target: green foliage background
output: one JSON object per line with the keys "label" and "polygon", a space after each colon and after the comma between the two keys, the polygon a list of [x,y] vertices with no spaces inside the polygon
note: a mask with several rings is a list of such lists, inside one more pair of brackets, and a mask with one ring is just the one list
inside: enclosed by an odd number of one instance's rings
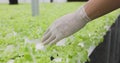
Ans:
{"label": "green foliage background", "polygon": [[[62,4],[55,3],[49,4],[51,3],[44,3],[40,4],[40,16],[36,17],[32,17],[31,14],[31,5],[29,4],[10,5],[4,4],[0,4],[0,63],[5,63],[11,59],[15,59],[15,63],[55,63],[55,62],[50,60],[51,55],[52,56],[56,58],[62,58],[62,62],[59,63],[67,63],[66,61],[69,60],[69,62],[68,63],[76,63],[76,61],[80,60],[81,63],[82,63],[88,60],[88,54],[87,49],[88,51],[89,47],[94,45],[96,46],[101,42],[103,41],[103,37],[105,34],[107,30],[106,31],[106,27],[108,27],[112,25],[117,17],[120,11],[120,10],[117,10],[111,13],[93,21],[89,23],[82,29],[78,32],[73,35],[71,40],[71,37],[66,38],[67,42],[66,41],[66,46],[63,46],[59,47],[54,45],[50,47],[51,46],[47,46],[47,50],[45,51],[35,51],[35,45],[33,44],[29,44],[25,45],[25,37],[29,38],[30,39],[40,39],[47,28],[54,20],[66,14],[74,11],[84,4],[85,3],[60,3]],[[80,43],[84,43],[86,45],[83,47],[78,46],[79,42]],[[6,49],[8,46],[13,48],[7,49]]]}

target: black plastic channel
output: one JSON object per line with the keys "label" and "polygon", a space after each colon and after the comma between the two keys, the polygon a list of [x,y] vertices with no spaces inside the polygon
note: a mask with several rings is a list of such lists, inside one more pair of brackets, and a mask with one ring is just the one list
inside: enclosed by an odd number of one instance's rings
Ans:
{"label": "black plastic channel", "polygon": [[89,62],[85,62],[88,63],[120,63],[120,15],[117,20],[115,22],[111,27],[110,29],[104,37],[104,41],[99,45],[97,46],[91,55],[90,58],[91,61]]}

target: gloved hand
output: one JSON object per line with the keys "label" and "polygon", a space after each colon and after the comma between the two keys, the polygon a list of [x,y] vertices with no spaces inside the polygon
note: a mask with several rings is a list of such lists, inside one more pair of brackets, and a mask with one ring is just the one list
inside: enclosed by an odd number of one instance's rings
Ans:
{"label": "gloved hand", "polygon": [[46,45],[47,44],[49,44],[50,45],[55,43],[64,38],[69,36],[78,31],[88,22],[91,20],[87,15],[85,11],[84,7],[81,7],[81,8],[73,13],[68,14],[56,20],[48,29],[45,33],[42,39],[42,43]]}

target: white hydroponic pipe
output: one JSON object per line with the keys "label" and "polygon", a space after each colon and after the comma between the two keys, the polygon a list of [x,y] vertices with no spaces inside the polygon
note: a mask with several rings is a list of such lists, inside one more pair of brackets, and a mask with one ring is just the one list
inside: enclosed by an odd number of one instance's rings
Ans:
{"label": "white hydroponic pipe", "polygon": [[62,2],[67,2],[67,0],[53,0],[53,2],[59,2],[57,3]]}
{"label": "white hydroponic pipe", "polygon": [[31,1],[32,5],[32,16],[38,16],[39,14],[39,0],[33,0]]}

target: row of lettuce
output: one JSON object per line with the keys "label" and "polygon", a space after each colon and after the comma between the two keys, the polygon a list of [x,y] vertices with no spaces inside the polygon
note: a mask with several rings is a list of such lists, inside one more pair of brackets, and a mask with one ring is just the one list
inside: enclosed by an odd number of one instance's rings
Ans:
{"label": "row of lettuce", "polygon": [[[53,21],[63,15],[73,11],[77,9],[80,6],[84,4],[85,3],[73,3],[55,4],[56,3],[48,4],[45,3],[40,5],[40,16],[36,17],[32,17],[31,14],[31,9],[30,4],[26,4],[12,5],[12,6],[5,4],[0,4],[0,45],[0,63],[6,63],[12,60],[13,62],[14,63],[78,63],[82,63],[90,59],[88,57],[89,52],[90,51],[88,51],[91,46],[96,46],[101,42],[103,41],[103,36],[105,35],[109,28],[114,22],[114,21],[120,10],[117,10],[111,13],[93,21],[89,23],[82,29],[78,32],[71,36],[63,40],[67,41],[65,42],[65,46],[55,46],[57,45],[50,46],[46,46],[46,50],[44,51],[36,50],[36,45],[34,42],[34,41],[38,39],[40,40],[40,39],[47,28]],[[28,42],[32,42],[34,43],[28,43]]]}

